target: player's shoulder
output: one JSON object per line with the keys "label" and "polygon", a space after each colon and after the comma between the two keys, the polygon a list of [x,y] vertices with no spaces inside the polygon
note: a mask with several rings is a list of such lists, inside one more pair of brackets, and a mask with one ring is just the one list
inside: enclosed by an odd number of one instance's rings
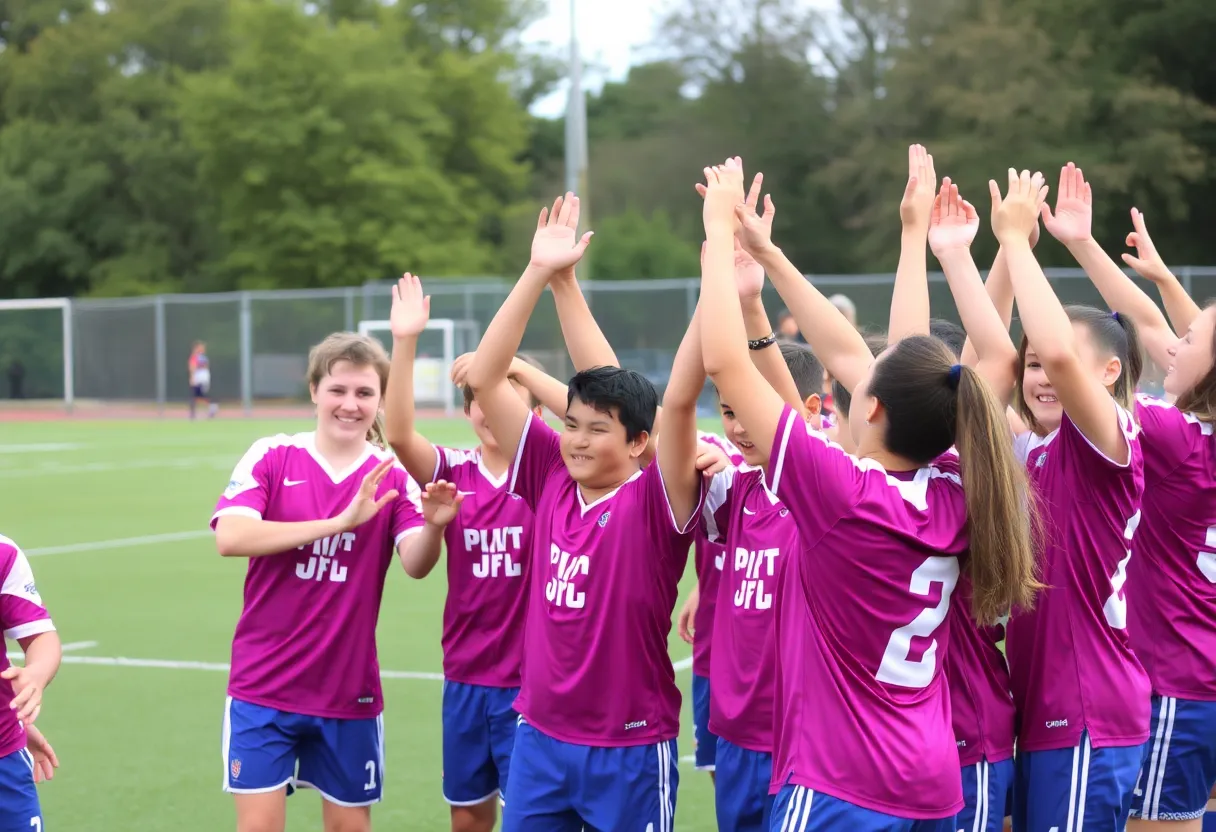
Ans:
{"label": "player's shoulder", "polygon": [[293,448],[307,448],[314,438],[315,434],[310,432],[292,434],[280,433],[259,438],[252,442],[245,454],[247,460],[258,459]]}
{"label": "player's shoulder", "polygon": [[21,548],[14,540],[5,535],[0,534],[0,570],[6,570],[12,561],[23,555]]}
{"label": "player's shoulder", "polygon": [[454,470],[469,467],[475,467],[480,464],[482,457],[480,446],[472,448],[457,448],[439,445],[434,445],[436,452],[448,467]]}

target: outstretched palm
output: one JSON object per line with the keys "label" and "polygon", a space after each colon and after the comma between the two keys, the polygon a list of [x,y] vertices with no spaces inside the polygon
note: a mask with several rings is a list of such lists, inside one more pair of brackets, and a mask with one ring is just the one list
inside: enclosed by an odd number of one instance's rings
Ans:
{"label": "outstretched palm", "polygon": [[394,463],[394,458],[389,458],[381,462],[365,476],[356,495],[340,517],[345,530],[354,529],[370,520],[388,503],[397,498],[399,492],[392,488],[377,501],[375,494],[380,484]]}
{"label": "outstretched palm", "polygon": [[426,522],[434,526],[446,527],[457,515],[464,497],[453,484],[443,480],[427,484],[421,500],[423,516]]}
{"label": "outstretched palm", "polygon": [[394,338],[416,337],[424,330],[429,318],[430,297],[424,296],[420,281],[416,276],[406,273],[392,289],[392,303],[390,315],[390,330]]}
{"label": "outstretched palm", "polygon": [[594,232],[588,232],[579,239],[577,232],[580,211],[579,198],[568,192],[564,197],[557,197],[551,209],[541,209],[531,249],[531,264],[535,267],[555,272],[571,268],[580,261]]}
{"label": "outstretched palm", "polygon": [[1061,171],[1054,214],[1050,208],[1045,207],[1042,211],[1045,228],[1061,243],[1083,242],[1092,236],[1092,193],[1090,185],[1085,181],[1082,171],[1070,161]]}
{"label": "outstretched palm", "polygon": [[735,242],[734,274],[737,289],[740,299],[753,298],[761,295],[765,280],[765,273],[763,268],[742,245],[736,237]]}
{"label": "outstretched palm", "polygon": [[928,236],[928,241],[931,249],[937,257],[949,251],[969,247],[977,234],[979,226],[978,214],[972,206],[960,197],[957,186],[947,177],[943,179],[941,190],[933,203]]}

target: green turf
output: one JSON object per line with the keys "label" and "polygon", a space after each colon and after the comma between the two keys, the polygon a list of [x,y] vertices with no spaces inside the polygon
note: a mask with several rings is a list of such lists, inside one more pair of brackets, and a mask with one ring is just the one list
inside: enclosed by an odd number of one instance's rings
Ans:
{"label": "green turf", "polygon": [[[0,493],[4,493],[1,531],[29,551],[37,582],[65,643],[97,641],[97,646],[68,651],[67,658],[109,657],[226,663],[240,604],[245,562],[219,558],[209,537],[116,548],[38,555],[43,548],[204,529],[234,464],[254,439],[267,434],[310,429],[310,422],[220,421],[7,423],[0,434]],[[97,832],[221,830],[235,828],[231,798],[221,792],[220,730],[227,673],[210,670],[100,666],[68,661],[48,691],[39,725],[57,749],[62,764],[53,782],[41,787],[47,829]],[[384,802],[373,809],[374,826],[382,830],[447,830],[448,810],[441,797],[440,684],[434,681],[385,679],[387,761]],[[423,582],[412,581],[396,568],[388,580],[378,634],[381,666],[388,671],[441,671],[440,632],[446,577],[441,567]],[[707,776],[682,763],[677,815],[680,830],[714,830],[712,790]],[[288,830],[321,830],[319,797],[308,791],[289,799]],[[462,421],[433,421],[419,426],[435,442],[469,446],[473,436]],[[689,670],[677,675],[684,698],[680,754],[692,754]],[[683,660],[691,651],[672,632],[671,656]],[[691,557],[681,592],[681,603],[694,582]]]}

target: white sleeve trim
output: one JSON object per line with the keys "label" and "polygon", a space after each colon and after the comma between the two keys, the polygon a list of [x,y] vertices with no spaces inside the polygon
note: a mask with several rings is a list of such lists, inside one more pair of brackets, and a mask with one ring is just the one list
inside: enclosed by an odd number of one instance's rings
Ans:
{"label": "white sleeve trim", "polygon": [[733,486],[733,482],[738,470],[733,467],[728,467],[712,477],[706,491],[702,513],[705,521],[708,539],[712,542],[719,543],[724,543],[716,518],[716,513],[726,502]]}
{"label": "white sleeve trim", "polygon": [[1131,443],[1139,435],[1139,427],[1131,415],[1112,399],[1112,404],[1116,411],[1121,433],[1125,443],[1127,461],[1122,463],[1112,459],[1099,449],[1076,423],[1072,422],[1073,427],[1095,453],[1101,458],[1113,466],[1122,469],[1128,468],[1131,464],[1133,457]]}
{"label": "white sleeve trim", "polygon": [[780,495],[779,488],[790,437],[795,421],[798,417],[798,413],[791,408],[784,426],[780,431],[780,439],[777,453],[772,465],[773,474],[770,489],[774,495]]}
{"label": "white sleeve trim", "polygon": [[683,527],[677,522],[667,492],[662,470],[656,457],[652,463],[656,470],[659,479],[664,502],[666,506],[672,527],[678,534],[688,534],[695,526],[697,521],[701,515],[705,504],[705,494],[704,477],[699,477],[698,487],[699,491],[697,503]]}
{"label": "white sleeve trim", "polygon": [[446,455],[444,449],[437,445],[431,445],[435,455],[435,461],[432,476],[430,482],[436,482],[439,478],[440,469],[445,459]]}
{"label": "white sleeve trim", "polygon": [[38,635],[48,632],[52,632],[56,629],[51,619],[46,618],[16,626],[4,631],[4,637],[11,640],[16,641]]}
{"label": "white sleeve trim", "polygon": [[519,471],[526,444],[529,436],[533,420],[537,418],[534,413],[529,412],[521,433],[515,457],[512,463],[510,473],[510,481],[507,489],[509,493],[517,493],[516,488]]}
{"label": "white sleeve trim", "polygon": [[240,506],[229,506],[216,511],[211,518],[212,525],[222,516],[243,516],[258,520],[263,519],[262,513],[250,507]]}
{"label": "white sleeve trim", "polygon": [[423,527],[421,524],[404,530],[397,535],[394,541],[394,548],[399,547],[403,540],[422,531]]}

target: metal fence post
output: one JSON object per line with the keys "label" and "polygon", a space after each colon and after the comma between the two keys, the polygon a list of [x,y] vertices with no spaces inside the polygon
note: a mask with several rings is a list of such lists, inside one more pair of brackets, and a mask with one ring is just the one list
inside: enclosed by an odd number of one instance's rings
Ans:
{"label": "metal fence post", "polygon": [[64,366],[64,394],[65,408],[68,413],[73,412],[74,402],[74,349],[73,326],[73,299],[67,298],[62,310]]}
{"label": "metal fence post", "polygon": [[252,381],[252,357],[253,343],[251,297],[248,291],[240,293],[239,308],[240,366],[241,396],[243,408],[246,415],[251,415],[253,410]]}

